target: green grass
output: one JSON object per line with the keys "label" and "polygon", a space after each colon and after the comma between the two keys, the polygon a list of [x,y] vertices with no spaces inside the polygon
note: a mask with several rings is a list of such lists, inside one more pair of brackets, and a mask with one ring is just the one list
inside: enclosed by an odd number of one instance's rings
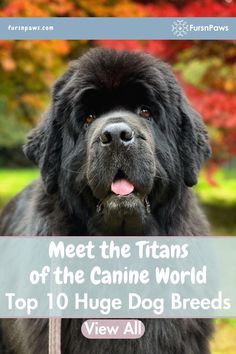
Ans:
{"label": "green grass", "polygon": [[[212,226],[211,233],[213,235],[236,235],[236,224],[235,220],[236,210],[236,169],[232,170],[220,170],[215,173],[214,178],[217,184],[216,186],[209,185],[205,178],[203,172],[200,176],[198,184],[195,188],[195,190]],[[33,180],[37,178],[39,174],[37,169],[24,168],[26,169],[4,169],[0,171],[0,208],[11,198],[15,195]]]}
{"label": "green grass", "polygon": [[214,354],[235,354],[236,352],[236,319],[219,319],[215,320],[215,331],[214,336],[211,342],[211,353]]}
{"label": "green grass", "polygon": [[236,222],[235,218],[236,212],[236,169],[232,169],[230,170],[219,170],[214,174],[215,186],[210,185],[206,180],[203,172],[200,176],[199,181],[195,189],[195,190],[209,220],[211,227],[211,235],[225,235],[232,236],[236,235]]}
{"label": "green grass", "polygon": [[217,325],[222,324],[226,324],[231,325],[231,326],[236,328],[236,318],[226,318],[222,319],[216,319],[215,322]]}
{"label": "green grass", "polygon": [[30,169],[4,169],[0,171],[0,207],[2,206],[11,198],[24,188],[25,186],[38,177],[39,173],[37,169],[32,169],[28,168]]}
{"label": "green grass", "polygon": [[216,183],[216,186],[212,186],[205,180],[203,172],[200,176],[199,181],[195,189],[202,203],[218,205],[218,204],[230,206],[232,205],[236,205],[236,169],[230,170],[218,170],[214,175],[214,179]]}
{"label": "green grass", "polygon": [[[216,186],[211,186],[206,180],[203,173],[200,176],[198,184],[195,188],[195,190],[200,200],[203,204],[210,205],[221,205],[230,207],[232,206],[236,206],[236,169],[230,171],[220,170],[215,173],[214,178],[217,184]],[[17,193],[29,183],[39,175],[37,169],[32,169],[28,168],[26,169],[4,169],[0,171],[0,206]]]}

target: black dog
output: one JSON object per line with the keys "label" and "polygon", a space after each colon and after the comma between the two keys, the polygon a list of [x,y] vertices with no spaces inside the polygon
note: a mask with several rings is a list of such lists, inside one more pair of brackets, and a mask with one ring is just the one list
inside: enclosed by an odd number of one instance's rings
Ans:
{"label": "black dog", "polygon": [[[116,52],[112,50],[93,49],[72,64],[65,74],[56,82],[53,93],[52,103],[42,122],[32,133],[24,149],[26,156],[40,168],[42,178],[29,186],[7,205],[1,216],[0,235],[7,235],[145,235],[203,235],[208,233],[206,220],[198,207],[190,189],[196,183],[199,170],[202,164],[210,155],[207,135],[201,120],[186,99],[168,65],[142,53]],[[62,320],[62,352],[68,354],[101,354],[105,353],[124,354],[204,354],[209,353],[208,340],[211,333],[211,325],[209,321],[197,319],[161,320],[144,320],[146,331],[144,336],[137,340],[88,340],[81,335],[80,330],[82,320]],[[2,324],[3,334],[15,353],[36,354],[47,353],[48,325],[46,320],[4,320]]]}

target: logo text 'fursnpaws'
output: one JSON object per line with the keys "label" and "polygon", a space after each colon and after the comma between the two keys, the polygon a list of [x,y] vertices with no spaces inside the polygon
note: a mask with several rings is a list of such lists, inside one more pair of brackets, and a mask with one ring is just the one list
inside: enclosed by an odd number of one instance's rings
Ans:
{"label": "logo text 'fursnpaws'", "polygon": [[172,31],[175,36],[180,37],[184,37],[189,32],[225,32],[229,31],[229,27],[228,25],[222,26],[224,25],[215,25],[211,24],[207,25],[199,25],[189,24],[187,21],[183,20],[175,20],[172,25]]}

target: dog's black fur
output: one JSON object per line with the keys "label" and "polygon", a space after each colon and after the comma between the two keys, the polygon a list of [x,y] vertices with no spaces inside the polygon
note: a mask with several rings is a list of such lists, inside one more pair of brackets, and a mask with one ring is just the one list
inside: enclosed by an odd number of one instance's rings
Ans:
{"label": "dog's black fur", "polygon": [[[207,222],[199,209],[190,189],[197,181],[199,169],[210,153],[206,131],[200,118],[187,101],[168,65],[143,53],[116,52],[112,50],[93,49],[72,64],[68,70],[59,78],[54,87],[51,106],[39,126],[34,129],[24,149],[26,156],[38,166],[41,172],[41,179],[30,185],[4,208],[0,221],[0,235],[88,235],[145,235],[203,235],[208,233]],[[62,352],[68,354],[80,353],[85,354],[122,353],[135,354],[209,354],[208,341],[212,330],[210,321],[198,319],[148,320],[143,320],[146,328],[145,336],[137,340],[88,340],[81,335],[80,330],[82,320],[62,320]],[[47,320],[22,320],[6,320],[2,322],[3,333],[10,347],[18,354],[43,354],[47,353],[48,325]],[[125,179],[131,182],[134,187],[134,192],[126,196],[118,196],[111,192],[111,184],[118,179]]]}

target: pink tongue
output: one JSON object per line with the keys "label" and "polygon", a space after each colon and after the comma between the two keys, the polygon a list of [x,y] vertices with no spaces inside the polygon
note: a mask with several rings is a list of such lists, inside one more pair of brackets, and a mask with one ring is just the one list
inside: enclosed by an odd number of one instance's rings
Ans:
{"label": "pink tongue", "polygon": [[117,180],[112,183],[111,187],[111,191],[116,194],[118,195],[122,195],[124,196],[129,194],[133,192],[134,188],[134,187],[129,181],[125,179],[120,179],[122,180]]}

